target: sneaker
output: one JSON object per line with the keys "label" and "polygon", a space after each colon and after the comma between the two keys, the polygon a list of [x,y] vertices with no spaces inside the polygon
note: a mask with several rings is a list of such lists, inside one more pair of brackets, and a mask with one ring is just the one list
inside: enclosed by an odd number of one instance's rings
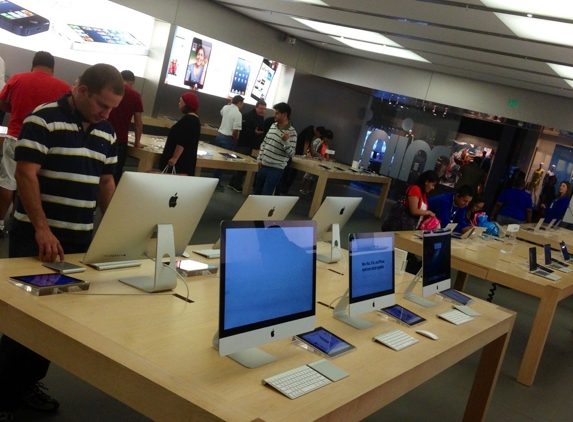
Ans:
{"label": "sneaker", "polygon": [[225,190],[224,186],[220,184],[219,183],[215,189],[216,191],[220,192],[224,192]]}
{"label": "sneaker", "polygon": [[7,421],[13,421],[13,415],[11,412],[1,411],[0,412],[0,422]]}
{"label": "sneaker", "polygon": [[242,186],[241,188],[231,185],[228,186],[233,190],[238,193],[242,193]]}
{"label": "sneaker", "polygon": [[59,406],[59,402],[48,395],[41,390],[48,390],[41,382],[36,382],[38,383],[34,384],[27,389],[21,398],[22,403],[28,407],[35,410],[45,412],[53,412],[57,410]]}

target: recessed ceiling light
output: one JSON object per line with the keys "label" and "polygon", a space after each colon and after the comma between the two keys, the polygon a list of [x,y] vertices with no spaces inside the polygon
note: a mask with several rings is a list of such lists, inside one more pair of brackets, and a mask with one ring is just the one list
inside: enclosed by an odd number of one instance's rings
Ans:
{"label": "recessed ceiling light", "polygon": [[545,0],[541,1],[537,0],[480,0],[484,5],[488,7],[529,14],[560,18],[562,19],[573,20],[573,2],[561,0]]}
{"label": "recessed ceiling light", "polygon": [[500,13],[495,13],[496,16],[515,33],[518,37],[528,39],[547,42],[569,46],[573,46],[573,25],[567,23],[535,18],[530,18]]}
{"label": "recessed ceiling light", "polygon": [[397,57],[423,62],[430,63],[430,62],[422,57],[411,51],[405,49],[388,46],[361,41],[351,40],[332,36],[332,38],[339,41],[344,44],[356,49]]}
{"label": "recessed ceiling light", "polygon": [[304,19],[292,17],[295,20],[319,32],[329,35],[347,38],[380,44],[385,44],[397,47],[401,47],[400,45],[376,32],[346,27],[338,25],[320,22]]}

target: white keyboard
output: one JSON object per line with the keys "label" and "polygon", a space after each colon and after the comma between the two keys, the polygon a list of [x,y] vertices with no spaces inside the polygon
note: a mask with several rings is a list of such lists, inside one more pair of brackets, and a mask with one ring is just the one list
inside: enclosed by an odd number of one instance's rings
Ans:
{"label": "white keyboard", "polygon": [[264,379],[262,384],[269,384],[283,394],[292,399],[294,399],[331,383],[331,381],[318,372],[306,365],[304,365],[271,377]]}
{"label": "white keyboard", "polygon": [[392,330],[374,337],[373,340],[377,341],[387,346],[396,351],[399,351],[414,344],[419,342],[418,340],[403,331],[398,329]]}
{"label": "white keyboard", "polygon": [[99,270],[107,270],[123,268],[136,267],[141,266],[141,261],[135,260],[127,260],[129,261],[124,261],[106,262],[87,264]]}
{"label": "white keyboard", "polygon": [[456,325],[460,325],[469,322],[473,320],[473,318],[458,310],[454,309],[454,310],[442,313],[437,316],[451,323]]}

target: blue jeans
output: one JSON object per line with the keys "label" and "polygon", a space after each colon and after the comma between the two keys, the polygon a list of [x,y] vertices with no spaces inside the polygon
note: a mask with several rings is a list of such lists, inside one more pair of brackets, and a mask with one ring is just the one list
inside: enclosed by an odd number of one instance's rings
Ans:
{"label": "blue jeans", "polygon": [[[219,147],[227,149],[234,152],[235,147],[235,143],[232,137],[228,137],[219,133],[218,133],[215,139],[214,144]],[[222,175],[224,171],[222,169],[218,169],[214,171],[213,176],[214,177],[219,179],[219,184],[221,184],[220,180]]]}
{"label": "blue jeans", "polygon": [[258,171],[254,188],[254,195],[272,195],[279,183],[282,176],[284,170],[282,169],[271,167],[266,166],[262,166]]}

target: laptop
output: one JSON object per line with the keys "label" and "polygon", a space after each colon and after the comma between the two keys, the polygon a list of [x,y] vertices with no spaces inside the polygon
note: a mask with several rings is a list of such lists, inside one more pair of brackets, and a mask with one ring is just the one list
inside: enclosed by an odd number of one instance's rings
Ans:
{"label": "laptop", "polygon": [[537,264],[536,257],[536,247],[530,247],[529,250],[529,272],[536,275],[546,278],[553,281],[557,281],[561,279],[561,277],[554,274],[552,270]]}
{"label": "laptop", "polygon": [[551,244],[544,244],[544,265],[549,268],[554,269],[566,273],[572,272],[565,263],[552,258],[551,253]]}
{"label": "laptop", "polygon": [[[274,221],[284,220],[300,197],[256,195],[249,195],[246,200],[233,218],[233,221],[261,221],[276,220]],[[209,249],[195,250],[193,252],[209,259],[220,258],[220,239],[214,243],[213,247]]]}
{"label": "laptop", "polygon": [[471,229],[467,231],[463,234],[457,233],[452,232],[452,238],[458,239],[460,240],[469,239],[473,239],[478,237],[482,235],[486,229],[486,227],[472,227]]}
{"label": "laptop", "polygon": [[559,242],[563,258],[565,262],[573,262],[573,260],[570,255],[567,249],[567,247],[564,241],[560,241],[562,242]]}
{"label": "laptop", "polygon": [[[446,227],[442,229],[438,229],[438,230],[443,231],[451,231],[453,234],[453,230],[457,227],[458,223],[448,223]],[[419,230],[414,233],[415,238],[416,237],[422,239],[423,237],[423,231],[421,230]]]}

